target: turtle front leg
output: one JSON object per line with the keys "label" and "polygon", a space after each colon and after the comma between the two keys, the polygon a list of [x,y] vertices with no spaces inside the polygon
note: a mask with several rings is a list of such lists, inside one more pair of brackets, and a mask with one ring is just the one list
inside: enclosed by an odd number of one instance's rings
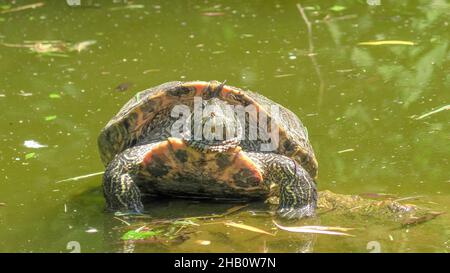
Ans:
{"label": "turtle front leg", "polygon": [[141,213],[144,207],[141,200],[141,194],[136,182],[136,176],[139,167],[137,161],[135,148],[131,148],[118,155],[109,163],[107,168],[103,177],[103,190],[107,205],[107,210],[112,211],[117,211],[127,213]]}
{"label": "turtle front leg", "polygon": [[279,188],[279,205],[277,210],[277,214],[286,218],[300,218],[314,216],[317,205],[317,195],[316,184],[307,171],[299,164],[290,158],[282,155],[265,153],[249,153],[249,157],[260,163],[264,173],[264,180],[267,185],[271,185],[273,183],[277,184]]}

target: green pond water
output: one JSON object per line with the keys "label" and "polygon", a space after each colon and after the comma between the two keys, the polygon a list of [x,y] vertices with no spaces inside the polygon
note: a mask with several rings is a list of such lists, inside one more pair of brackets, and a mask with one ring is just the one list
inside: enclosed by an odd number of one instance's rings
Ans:
{"label": "green pond water", "polygon": [[[449,3],[445,1],[369,1],[301,1],[305,14],[312,25],[311,48],[307,27],[294,1],[134,1],[130,7],[122,1],[81,1],[81,6],[70,6],[64,1],[45,1],[43,6],[11,12],[6,11],[37,1],[0,1],[0,243],[0,252],[69,252],[68,246],[79,243],[81,252],[217,252],[299,252],[369,252],[374,244],[383,252],[450,252],[450,247],[450,148],[449,111],[442,111],[421,119],[414,118],[450,103]],[[104,211],[105,204],[101,189],[101,176],[60,183],[61,179],[103,171],[96,140],[101,129],[126,101],[138,91],[172,80],[227,80],[227,84],[258,92],[294,111],[306,126],[319,163],[318,189],[347,194],[386,193],[401,197],[420,196],[420,204],[447,213],[431,221],[399,230],[398,224],[365,217],[335,215],[331,211],[315,219],[321,225],[359,228],[351,232],[356,237],[316,236],[275,231],[271,216],[251,212],[268,209],[261,203],[252,203],[246,209],[217,221],[231,220],[275,233],[275,237],[207,221],[201,222],[181,241],[169,243],[153,242],[126,242],[120,238],[127,229],[125,224]],[[151,201],[146,207],[155,220],[223,213],[237,204],[164,199]],[[69,51],[53,43],[61,52],[45,53],[46,41],[33,47],[41,53],[34,52],[27,45],[47,40],[75,43],[95,40],[95,44],[78,44],[79,51]],[[372,40],[412,41],[415,45],[357,45]],[[310,220],[300,220],[285,225],[306,225]],[[45,147],[30,148],[36,142]]]}

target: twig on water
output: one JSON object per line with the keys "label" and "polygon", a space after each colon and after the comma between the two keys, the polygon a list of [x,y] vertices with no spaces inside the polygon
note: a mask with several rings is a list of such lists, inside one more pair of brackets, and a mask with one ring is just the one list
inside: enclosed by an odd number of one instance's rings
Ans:
{"label": "twig on water", "polygon": [[438,113],[445,110],[450,110],[450,104],[449,104],[429,112],[422,115],[414,119],[419,120],[420,120],[431,115]]}
{"label": "twig on water", "polygon": [[105,172],[103,170],[102,172],[98,172],[84,175],[70,178],[65,179],[57,181],[54,183],[59,183],[71,181],[75,181],[91,177],[101,175]]}
{"label": "twig on water", "polygon": [[325,16],[321,21],[322,22],[327,23],[335,21],[347,20],[354,19],[358,17],[356,14],[348,14],[350,15],[346,15],[338,17],[332,17],[329,15]]}
{"label": "twig on water", "polygon": [[397,202],[399,202],[411,200],[416,200],[424,197],[422,196],[413,196],[409,197],[399,198],[392,201]]}
{"label": "twig on water", "polygon": [[132,225],[128,222],[118,217],[114,216],[113,218],[120,221],[128,226]]}
{"label": "twig on water", "polygon": [[0,14],[2,14],[14,12],[20,11],[28,9],[33,9],[44,6],[46,4],[42,2],[37,2],[39,3],[30,4],[21,6],[14,8],[8,9],[0,12]]}
{"label": "twig on water", "polygon": [[324,90],[324,82],[320,68],[315,57],[316,53],[314,51],[313,35],[312,30],[312,25],[307,16],[301,4],[297,3],[296,5],[298,10],[304,21],[307,27],[309,48],[308,57],[310,58],[313,65],[316,73],[319,80],[319,95],[318,102],[319,108],[322,103],[323,96]]}
{"label": "twig on water", "polygon": [[309,51],[309,55],[312,54],[314,54],[314,46],[312,38],[312,26],[304,11],[304,10],[300,3],[297,3],[297,8],[299,11],[307,27],[308,33]]}
{"label": "twig on water", "polygon": [[359,42],[358,45],[367,45],[371,46],[386,45],[416,45],[416,43],[410,41],[392,40],[386,40],[382,41],[373,41],[363,42]]}

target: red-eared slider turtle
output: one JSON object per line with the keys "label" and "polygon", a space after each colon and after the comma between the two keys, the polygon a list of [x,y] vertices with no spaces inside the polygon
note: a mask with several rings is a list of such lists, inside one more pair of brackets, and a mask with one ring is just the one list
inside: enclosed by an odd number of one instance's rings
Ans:
{"label": "red-eared slider turtle", "polygon": [[279,198],[277,214],[288,218],[310,216],[314,214],[317,204],[317,196],[315,178],[317,174],[317,162],[308,138],[307,131],[296,115],[287,109],[259,94],[225,85],[215,81],[210,82],[194,81],[192,82],[170,82],[140,92],[124,105],[117,115],[112,118],[101,132],[98,141],[101,158],[106,168],[103,180],[103,188],[108,210],[114,211],[138,213],[143,211],[142,195],[161,195],[179,197],[245,200],[246,199]]}

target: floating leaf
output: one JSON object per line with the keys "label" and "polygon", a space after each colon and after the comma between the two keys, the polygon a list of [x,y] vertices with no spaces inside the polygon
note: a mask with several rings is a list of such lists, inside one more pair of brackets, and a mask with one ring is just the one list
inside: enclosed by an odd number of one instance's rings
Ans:
{"label": "floating leaf", "polygon": [[32,152],[33,153],[29,153],[25,155],[25,159],[27,159],[27,160],[35,157],[36,155],[36,153]]}
{"label": "floating leaf", "polygon": [[353,152],[355,150],[352,148],[348,148],[350,149],[341,150],[336,153],[342,154],[341,153]]}
{"label": "floating leaf", "polygon": [[99,231],[95,228],[90,228],[84,232],[88,233],[96,233]]}
{"label": "floating leaf", "polygon": [[23,145],[28,148],[32,148],[36,149],[41,148],[48,147],[47,145],[43,145],[38,142],[34,140],[26,140]]}
{"label": "floating leaf", "polygon": [[33,95],[33,93],[22,91],[24,90],[20,90],[19,94],[17,94],[24,97],[28,97]]}
{"label": "floating leaf", "polygon": [[202,15],[211,17],[222,16],[226,14],[223,12],[204,12]]}
{"label": "floating leaf", "polygon": [[446,212],[437,212],[431,211],[424,215],[419,217],[410,217],[410,218],[405,220],[401,223],[403,227],[406,226],[416,225],[424,223],[429,221],[445,213]]}
{"label": "floating leaf", "polygon": [[291,74],[293,73],[289,74],[279,74],[273,76],[276,78],[281,78],[295,76],[295,74]]}
{"label": "floating leaf", "polygon": [[272,222],[280,229],[291,232],[302,233],[306,233],[325,234],[329,235],[346,236],[350,236],[352,237],[355,236],[347,233],[341,232],[338,231],[346,231],[354,229],[352,228],[335,227],[317,226],[307,226],[291,227],[287,227],[280,225],[274,221]]}
{"label": "floating leaf", "polygon": [[342,11],[348,8],[344,7],[346,6],[335,5],[331,7],[330,10],[335,11],[337,12]]}
{"label": "floating leaf", "polygon": [[211,241],[207,240],[196,240],[195,242],[198,244],[206,246],[206,245],[210,245],[211,243]]}
{"label": "floating leaf", "polygon": [[264,230],[251,226],[243,224],[241,224],[233,222],[224,222],[225,225],[250,231],[263,234],[274,236],[275,235]]}
{"label": "floating leaf", "polygon": [[27,48],[32,53],[36,53],[40,56],[61,57],[69,57],[69,55],[63,53],[77,51],[75,52],[80,52],[85,50],[92,45],[97,42],[94,40],[88,40],[75,43],[67,42],[59,40],[35,40],[31,41],[25,41],[21,44],[3,43],[5,42],[0,43],[2,45],[7,47],[20,48]]}
{"label": "floating leaf", "polygon": [[139,240],[146,239],[152,237],[154,237],[162,233],[162,230],[150,230],[146,231],[136,230],[132,230],[127,232],[120,238],[123,240]]}
{"label": "floating leaf", "polygon": [[55,115],[51,115],[53,116],[49,116],[45,117],[46,122],[47,121],[51,121],[56,119],[58,117]]}
{"label": "floating leaf", "polygon": [[96,41],[94,40],[89,40],[85,41],[79,42],[70,47],[70,50],[80,52],[85,50],[90,46],[96,43]]}
{"label": "floating leaf", "polygon": [[385,40],[383,41],[375,41],[359,42],[358,45],[371,45],[375,46],[382,45],[415,45],[415,43],[410,41],[394,40]]}
{"label": "floating leaf", "polygon": [[49,93],[49,98],[53,99],[57,99],[62,97],[58,94],[56,93],[51,93],[50,95]]}
{"label": "floating leaf", "polygon": [[118,7],[113,7],[109,9],[112,11],[122,10],[131,9],[141,9],[145,7],[144,5],[140,4],[129,4],[124,6]]}

